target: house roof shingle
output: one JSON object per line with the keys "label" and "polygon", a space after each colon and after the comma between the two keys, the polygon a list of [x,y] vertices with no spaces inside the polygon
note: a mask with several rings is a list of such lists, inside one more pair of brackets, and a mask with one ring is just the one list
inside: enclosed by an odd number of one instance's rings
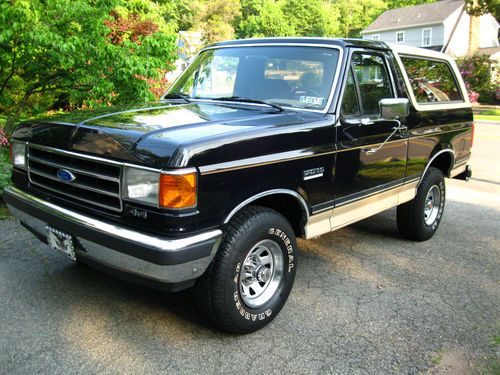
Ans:
{"label": "house roof shingle", "polygon": [[412,26],[416,26],[443,22],[450,15],[464,4],[464,0],[441,0],[437,2],[388,10],[379,16],[375,21],[362,31],[362,34],[379,30],[405,28]]}

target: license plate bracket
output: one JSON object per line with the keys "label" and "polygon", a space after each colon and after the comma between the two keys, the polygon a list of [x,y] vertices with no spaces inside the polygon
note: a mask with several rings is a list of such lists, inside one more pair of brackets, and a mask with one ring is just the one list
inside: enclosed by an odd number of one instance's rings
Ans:
{"label": "license plate bracket", "polygon": [[71,235],[51,227],[47,225],[46,228],[47,240],[49,247],[55,250],[64,254],[68,258],[73,261],[76,261],[76,257],[73,238]]}

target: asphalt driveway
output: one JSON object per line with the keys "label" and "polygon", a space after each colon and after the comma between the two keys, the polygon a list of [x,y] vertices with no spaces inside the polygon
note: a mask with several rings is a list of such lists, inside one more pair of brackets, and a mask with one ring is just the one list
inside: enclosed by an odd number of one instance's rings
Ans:
{"label": "asphalt driveway", "polygon": [[474,177],[469,183],[447,180],[448,197],[444,219],[435,237],[427,242],[415,243],[400,239],[396,227],[394,209],[315,240],[300,242],[300,264],[294,289],[284,311],[266,328],[253,334],[241,336],[222,334],[207,327],[193,306],[189,293],[166,294],[119,281],[84,266],[74,264],[49,250],[13,220],[0,221],[0,374],[62,374],[85,373],[120,374],[187,373],[292,374],[408,374],[429,373],[470,374],[491,371],[498,365],[498,346],[500,321],[500,123],[477,123],[473,161]]}

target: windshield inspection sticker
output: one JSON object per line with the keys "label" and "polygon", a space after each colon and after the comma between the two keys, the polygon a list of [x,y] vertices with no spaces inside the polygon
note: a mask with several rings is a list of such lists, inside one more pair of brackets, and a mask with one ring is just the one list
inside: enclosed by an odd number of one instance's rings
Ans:
{"label": "windshield inspection sticker", "polygon": [[323,105],[324,98],[323,97],[305,96],[300,96],[300,99],[299,99],[301,103],[311,105],[315,105],[319,106]]}

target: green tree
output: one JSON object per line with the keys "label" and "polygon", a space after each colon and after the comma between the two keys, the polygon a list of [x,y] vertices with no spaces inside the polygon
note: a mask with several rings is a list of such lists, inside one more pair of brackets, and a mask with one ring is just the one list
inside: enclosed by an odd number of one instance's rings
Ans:
{"label": "green tree", "polygon": [[296,35],[303,36],[323,36],[328,37],[335,36],[338,32],[338,25],[337,21],[339,17],[336,7],[329,3],[319,0],[312,0],[308,1],[298,0],[286,0],[283,9],[284,14],[288,17],[290,27],[295,31]]}
{"label": "green tree", "polygon": [[355,1],[349,0],[338,0],[333,4],[340,11],[340,18],[339,27],[340,29],[339,36],[344,37],[359,37],[361,31],[371,23],[379,15],[386,9],[386,4],[384,0],[359,0]]}
{"label": "green tree", "polygon": [[239,0],[193,0],[189,6],[189,14],[184,19],[184,26],[189,26],[189,30],[202,32],[204,43],[209,44],[223,40],[233,39],[235,34],[234,25],[235,21],[241,14]]}
{"label": "green tree", "polygon": [[282,36],[292,36],[296,34],[295,30],[288,20],[283,11],[283,2],[271,0],[251,0],[242,2],[242,15],[237,26],[237,34],[239,38],[263,37]]}
{"label": "green tree", "polygon": [[151,99],[153,95],[149,90],[148,79],[160,79],[161,70],[174,58],[176,49],[175,36],[155,9],[155,4],[146,0],[128,1],[126,7],[119,7],[119,0],[4,0],[0,5],[0,113],[7,116],[6,132],[11,134],[15,122],[22,115],[46,111],[61,99],[69,106],[96,105],[114,102]]}

